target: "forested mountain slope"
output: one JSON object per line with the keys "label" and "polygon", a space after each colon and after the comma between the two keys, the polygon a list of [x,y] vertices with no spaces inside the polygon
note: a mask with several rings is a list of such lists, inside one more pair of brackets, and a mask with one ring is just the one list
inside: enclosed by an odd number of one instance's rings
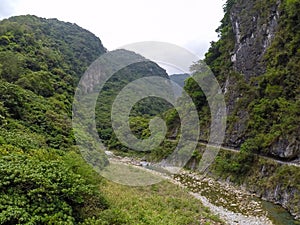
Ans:
{"label": "forested mountain slope", "polygon": [[[40,224],[64,222],[69,224],[83,220],[98,210],[102,210],[107,207],[107,203],[97,190],[95,184],[101,181],[74,150],[74,140],[71,127],[71,109],[75,85],[90,63],[106,51],[97,37],[89,32],[73,24],[61,22],[55,19],[48,20],[32,16],[19,16],[0,21],[0,159],[1,163],[0,174],[0,224]],[[89,209],[89,201],[93,201],[94,209]]]}
{"label": "forested mountain slope", "polygon": [[[2,138],[2,142],[9,144],[13,144],[17,147],[26,148],[37,147],[43,145],[55,148],[67,148],[74,144],[71,132],[71,125],[70,121],[72,98],[77,81],[89,65],[93,61],[106,51],[98,38],[89,32],[75,25],[68,23],[64,23],[54,19],[48,20],[39,18],[32,16],[20,16],[1,21],[0,28],[0,75],[1,79],[0,96],[0,103]],[[20,140],[14,141],[15,136],[20,136]]]}
{"label": "forested mountain slope", "polygon": [[[0,224],[160,224],[196,224],[200,219],[218,224],[219,219],[210,215],[197,200],[192,198],[172,184],[166,183],[151,187],[131,189],[125,186],[121,187],[113,183],[109,184],[88,165],[82,158],[76,145],[71,121],[73,96],[79,80],[92,62],[106,52],[99,38],[90,32],[74,24],[62,22],[55,19],[45,19],[28,15],[14,17],[0,21]],[[127,67],[114,78],[124,86],[129,80],[146,75],[159,74],[163,77],[167,78],[165,71],[152,62],[148,61]],[[167,104],[158,101],[154,108],[150,106],[151,99],[135,106],[133,116],[138,117],[148,103],[147,112],[152,115],[158,113]],[[108,83],[106,92],[102,93],[102,97],[110,104],[115,94],[109,88],[112,83]],[[107,132],[102,129],[109,121],[99,121],[99,133],[103,136]],[[110,116],[99,108],[98,114],[99,118]],[[135,54],[121,50],[119,54]],[[139,122],[137,117],[133,125]],[[144,198],[149,200],[145,202],[140,200]],[[106,103],[105,108],[111,107]],[[114,143],[115,139],[109,142]]]}

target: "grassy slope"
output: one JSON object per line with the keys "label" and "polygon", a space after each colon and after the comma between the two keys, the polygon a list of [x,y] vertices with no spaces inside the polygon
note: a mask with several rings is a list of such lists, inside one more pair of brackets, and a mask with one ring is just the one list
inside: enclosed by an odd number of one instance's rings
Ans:
{"label": "grassy slope", "polygon": [[104,210],[100,217],[106,218],[112,224],[151,224],[156,225],[161,224],[165,225],[170,224],[174,225],[179,224],[206,224],[223,224],[219,218],[211,214],[208,209],[203,206],[201,202],[188,194],[187,191],[167,181],[164,181],[160,183],[150,186],[133,187],[125,186],[110,182],[100,187],[101,192],[107,197],[109,203],[112,207],[108,210]]}

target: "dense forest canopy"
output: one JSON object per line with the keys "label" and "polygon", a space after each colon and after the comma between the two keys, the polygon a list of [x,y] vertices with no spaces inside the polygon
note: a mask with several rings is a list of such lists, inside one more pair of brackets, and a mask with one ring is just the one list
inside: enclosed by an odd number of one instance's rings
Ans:
{"label": "dense forest canopy", "polygon": [[[107,203],[94,185],[101,180],[84,162],[78,154],[74,152],[74,142],[71,125],[71,107],[75,85],[90,63],[106,51],[98,38],[89,32],[73,24],[61,22],[55,19],[48,20],[32,16],[20,16],[0,21],[0,159],[1,163],[0,178],[1,182],[0,189],[0,224],[44,224],[64,222],[69,224],[82,221],[94,213],[107,207]],[[95,202],[92,210],[88,205],[90,201]]]}

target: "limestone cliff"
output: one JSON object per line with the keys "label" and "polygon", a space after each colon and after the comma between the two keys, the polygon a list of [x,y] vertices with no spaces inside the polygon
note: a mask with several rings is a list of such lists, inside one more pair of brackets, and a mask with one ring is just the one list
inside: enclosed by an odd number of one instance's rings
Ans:
{"label": "limestone cliff", "polygon": [[225,15],[221,25],[218,29],[220,40],[212,44],[205,60],[220,81],[226,96],[228,112],[228,125],[224,145],[239,148],[244,145],[249,151],[285,160],[297,160],[300,156],[300,137],[299,106],[299,73],[300,58],[299,54],[300,42],[299,34],[300,14],[299,9],[300,1],[276,0],[267,1],[263,0],[230,0],[224,5]]}

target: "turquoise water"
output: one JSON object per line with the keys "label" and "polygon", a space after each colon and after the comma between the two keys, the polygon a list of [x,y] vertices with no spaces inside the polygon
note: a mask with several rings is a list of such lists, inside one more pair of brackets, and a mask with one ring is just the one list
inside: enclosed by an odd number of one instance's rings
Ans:
{"label": "turquoise water", "polygon": [[300,221],[296,221],[290,213],[282,207],[269,202],[263,201],[262,200],[262,204],[264,208],[268,211],[268,216],[272,221],[275,225],[300,225]]}

